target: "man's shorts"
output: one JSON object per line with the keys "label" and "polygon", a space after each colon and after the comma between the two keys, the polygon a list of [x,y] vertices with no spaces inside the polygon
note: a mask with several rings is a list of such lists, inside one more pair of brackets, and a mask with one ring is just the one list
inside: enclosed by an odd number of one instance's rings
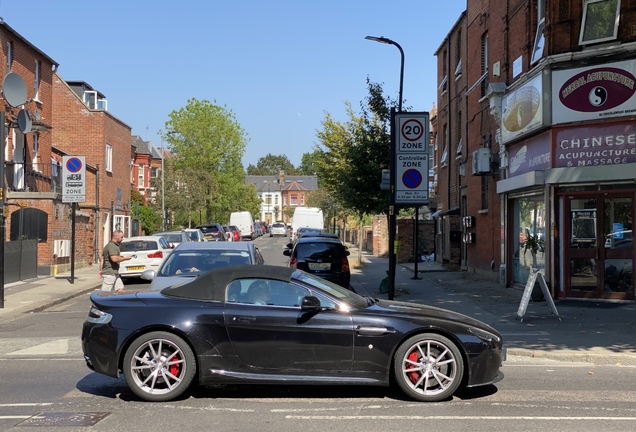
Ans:
{"label": "man's shorts", "polygon": [[119,275],[103,275],[102,278],[103,281],[101,290],[106,291],[116,291],[122,289],[124,289],[124,285]]}

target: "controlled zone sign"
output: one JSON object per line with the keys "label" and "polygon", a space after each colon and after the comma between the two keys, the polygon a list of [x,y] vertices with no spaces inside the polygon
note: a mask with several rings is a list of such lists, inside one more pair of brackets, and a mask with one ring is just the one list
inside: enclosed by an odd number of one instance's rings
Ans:
{"label": "controlled zone sign", "polygon": [[429,114],[425,112],[411,112],[407,113],[396,113],[395,120],[397,127],[395,164],[395,204],[404,204],[425,205],[429,203],[428,190],[429,181],[428,177],[429,173]]}
{"label": "controlled zone sign", "polygon": [[62,167],[62,202],[86,202],[86,179],[85,156],[63,156]]}

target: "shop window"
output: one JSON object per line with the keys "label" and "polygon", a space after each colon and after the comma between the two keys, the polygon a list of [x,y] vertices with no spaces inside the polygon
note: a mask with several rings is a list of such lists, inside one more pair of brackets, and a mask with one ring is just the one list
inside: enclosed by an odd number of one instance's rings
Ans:
{"label": "shop window", "polygon": [[545,206],[543,194],[513,199],[513,242],[512,249],[514,253],[512,259],[512,283],[525,284],[532,268],[545,269],[546,234]]}

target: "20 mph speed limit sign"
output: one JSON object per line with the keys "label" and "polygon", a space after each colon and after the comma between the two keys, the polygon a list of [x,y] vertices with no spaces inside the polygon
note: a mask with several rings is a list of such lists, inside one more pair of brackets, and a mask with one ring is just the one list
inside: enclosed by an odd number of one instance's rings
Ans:
{"label": "20 mph speed limit sign", "polygon": [[429,114],[425,112],[417,112],[413,113],[399,113],[394,116],[397,128],[395,164],[395,181],[396,191],[395,200],[396,204],[407,204],[424,205],[429,203],[428,193],[429,149]]}

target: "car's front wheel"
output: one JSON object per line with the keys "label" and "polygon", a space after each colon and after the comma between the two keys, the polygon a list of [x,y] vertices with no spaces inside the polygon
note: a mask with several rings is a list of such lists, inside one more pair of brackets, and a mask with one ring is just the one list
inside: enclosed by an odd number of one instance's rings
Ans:
{"label": "car's front wheel", "polygon": [[425,333],[411,337],[402,344],[396,352],[394,360],[394,371],[397,383],[403,392],[408,396],[418,401],[434,402],[447,399],[456,391],[462,380],[464,367],[460,351],[452,341],[441,335],[429,333]]}
{"label": "car's front wheel", "polygon": [[126,381],[133,392],[142,399],[155,402],[168,401],[176,398],[185,392],[191,384],[196,372],[196,361],[191,348],[182,338],[167,332],[151,332],[137,338],[129,347],[124,358],[123,370]]}

